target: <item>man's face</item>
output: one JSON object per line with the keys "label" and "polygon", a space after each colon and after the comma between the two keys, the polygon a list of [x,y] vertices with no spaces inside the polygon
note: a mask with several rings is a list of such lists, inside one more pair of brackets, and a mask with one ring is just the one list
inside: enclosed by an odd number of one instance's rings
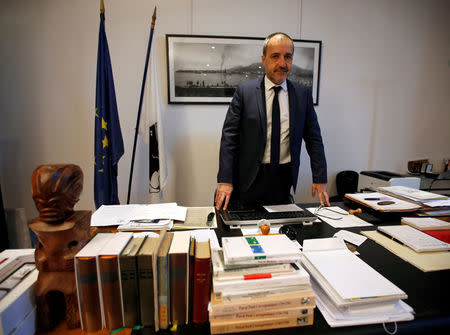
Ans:
{"label": "man's face", "polygon": [[275,84],[279,85],[285,81],[288,76],[290,72],[293,58],[293,47],[291,41],[282,35],[274,35],[269,41],[266,51],[266,55],[262,55],[262,63],[265,68],[266,76]]}

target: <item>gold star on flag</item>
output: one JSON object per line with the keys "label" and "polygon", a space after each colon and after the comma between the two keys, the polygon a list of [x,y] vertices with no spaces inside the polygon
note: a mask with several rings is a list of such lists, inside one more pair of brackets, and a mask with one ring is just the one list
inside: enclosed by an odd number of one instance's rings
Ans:
{"label": "gold star on flag", "polygon": [[102,139],[103,149],[108,146],[108,140],[106,134],[103,140]]}
{"label": "gold star on flag", "polygon": [[97,115],[98,108],[95,108],[95,117],[99,117],[98,113]]}
{"label": "gold star on flag", "polygon": [[107,129],[107,123],[103,118],[103,116],[101,122],[102,120],[102,129],[108,130]]}

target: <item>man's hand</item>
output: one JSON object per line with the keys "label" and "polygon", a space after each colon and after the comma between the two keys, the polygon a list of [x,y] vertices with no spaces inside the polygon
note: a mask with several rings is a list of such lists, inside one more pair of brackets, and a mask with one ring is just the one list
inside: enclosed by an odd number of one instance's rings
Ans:
{"label": "man's hand", "polygon": [[230,200],[231,194],[233,190],[233,185],[228,183],[219,183],[216,191],[215,200],[216,209],[219,210],[221,209],[223,203],[223,209],[226,210],[229,202]]}
{"label": "man's hand", "polygon": [[325,206],[330,206],[329,199],[329,197],[327,193],[327,184],[325,183],[326,184],[313,183],[312,186],[312,194],[313,198],[316,194],[317,191],[320,203],[322,206],[327,205]]}

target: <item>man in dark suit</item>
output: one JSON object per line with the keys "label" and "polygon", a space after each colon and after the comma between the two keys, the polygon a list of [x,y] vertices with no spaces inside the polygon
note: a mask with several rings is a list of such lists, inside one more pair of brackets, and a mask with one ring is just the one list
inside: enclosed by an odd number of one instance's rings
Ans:
{"label": "man in dark suit", "polygon": [[320,129],[313,106],[311,91],[305,86],[287,79],[291,69],[294,50],[292,38],[283,33],[275,33],[268,36],[264,42],[262,60],[266,73],[264,77],[239,84],[228,109],[222,132],[218,178],[218,185],[215,198],[216,208],[227,208],[230,200],[235,200],[243,204],[276,204],[289,203],[291,187],[296,188],[300,163],[300,152],[303,139],[310,157],[313,181],[312,192],[314,197],[317,192],[321,205],[329,205],[327,190],[327,173],[326,162]]}

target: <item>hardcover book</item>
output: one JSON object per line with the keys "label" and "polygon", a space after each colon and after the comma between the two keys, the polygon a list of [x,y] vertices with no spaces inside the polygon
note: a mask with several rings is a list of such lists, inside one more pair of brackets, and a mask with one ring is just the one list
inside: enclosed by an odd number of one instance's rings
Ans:
{"label": "hardcover book", "polygon": [[158,267],[157,271],[158,273],[158,297],[159,319],[159,329],[168,329],[170,317],[170,309],[169,305],[170,299],[170,289],[169,285],[170,281],[170,277],[168,259],[168,251],[170,247],[173,237],[173,233],[169,232],[165,234],[165,236],[158,253],[158,259],[157,257]]}
{"label": "hardcover book", "polygon": [[103,322],[106,328],[112,330],[123,327],[123,315],[122,306],[119,302],[121,301],[120,285],[119,274],[120,276],[118,256],[132,237],[132,233],[116,233],[112,239],[102,249],[99,253],[99,257],[97,258],[100,277],[100,299],[102,311],[104,318]]}
{"label": "hardcover book", "polygon": [[78,303],[80,313],[81,327],[84,331],[89,332],[97,331],[103,328],[101,304],[100,303],[99,278],[97,270],[97,263],[96,259],[100,251],[115,235],[111,233],[99,233],[90,240],[75,256],[75,273],[77,289]]}
{"label": "hardcover book", "polygon": [[196,241],[195,251],[194,270],[193,307],[193,322],[199,324],[205,323],[208,318],[208,308],[211,286],[211,254],[209,241]]}
{"label": "hardcover book", "polygon": [[283,328],[305,326],[313,324],[313,314],[308,314],[306,315],[277,318],[279,317],[254,319],[250,323],[247,319],[237,320],[230,320],[212,321],[210,322],[211,334],[221,334],[243,332],[247,332],[259,330],[278,329]]}
{"label": "hardcover book", "polygon": [[223,302],[215,298],[214,294],[211,295],[211,312],[215,315],[222,315],[246,312],[263,311],[277,309],[294,308],[292,307],[303,308],[311,308],[315,307],[315,294],[310,290],[303,292],[258,298],[249,300],[228,302]]}
{"label": "hardcover book", "polygon": [[180,231],[175,233],[168,253],[169,260],[170,280],[170,305],[171,325],[181,325],[189,323],[188,322],[189,290],[189,257],[190,241],[191,239],[189,231]]}
{"label": "hardcover book", "polygon": [[150,326],[155,325],[155,317],[154,294],[153,260],[164,236],[164,233],[161,233],[158,238],[147,237],[137,255],[140,299],[139,299],[141,315],[141,324],[145,326]]}
{"label": "hardcover book", "polygon": [[123,323],[125,327],[132,328],[140,323],[139,292],[137,266],[136,256],[145,238],[143,237],[133,237],[128,243],[123,251],[120,255],[119,259],[120,277],[122,293]]}
{"label": "hardcover book", "polygon": [[[243,262],[250,262],[252,261],[276,259],[282,263],[290,263],[296,260],[299,261],[301,253],[299,247],[285,235],[279,235],[246,236],[226,237],[222,237],[222,244],[225,264],[233,264]],[[284,258],[288,261],[283,261]]]}

